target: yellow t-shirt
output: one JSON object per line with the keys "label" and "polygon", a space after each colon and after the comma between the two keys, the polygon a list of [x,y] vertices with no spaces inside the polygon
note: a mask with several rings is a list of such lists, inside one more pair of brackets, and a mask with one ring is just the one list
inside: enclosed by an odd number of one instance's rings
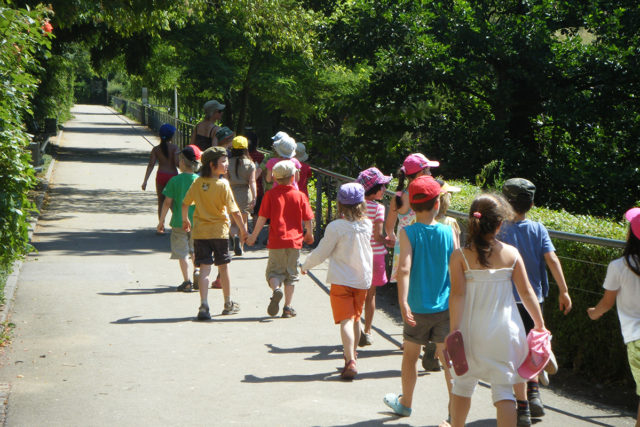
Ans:
{"label": "yellow t-shirt", "polygon": [[190,205],[195,203],[194,219],[192,227],[192,237],[195,239],[227,239],[229,235],[229,213],[239,211],[234,199],[232,191],[228,181],[223,178],[211,178],[199,177],[193,183],[184,197],[183,204]]}

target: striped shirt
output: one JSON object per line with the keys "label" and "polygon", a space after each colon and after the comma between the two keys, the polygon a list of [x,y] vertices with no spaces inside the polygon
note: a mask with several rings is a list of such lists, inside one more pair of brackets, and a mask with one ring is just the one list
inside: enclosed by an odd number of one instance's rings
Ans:
{"label": "striped shirt", "polygon": [[[385,216],[385,209],[383,205],[373,200],[366,200],[366,205],[367,209],[366,213],[368,218],[374,225],[374,231],[375,229],[375,222],[384,222]],[[372,232],[371,239],[371,246],[373,251],[373,255],[383,255],[387,253],[387,252],[383,244],[377,243],[374,238],[375,232]]]}

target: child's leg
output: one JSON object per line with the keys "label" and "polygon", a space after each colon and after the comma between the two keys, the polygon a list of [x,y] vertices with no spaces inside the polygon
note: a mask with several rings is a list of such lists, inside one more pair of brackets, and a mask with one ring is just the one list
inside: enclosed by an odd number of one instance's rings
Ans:
{"label": "child's leg", "polygon": [[471,399],[470,397],[466,397],[460,396],[453,394],[451,398],[451,408],[450,413],[451,417],[451,421],[450,423],[452,427],[462,427],[465,425],[467,416],[470,409]]}
{"label": "child's leg", "polygon": [[444,371],[446,383],[450,399],[451,399],[452,379],[451,373],[448,364],[445,359],[443,351],[444,349],[444,343],[436,343],[436,354],[441,363],[444,367]]}
{"label": "child's leg", "polygon": [[185,282],[189,280],[188,265],[188,259],[189,258],[185,257],[183,258],[179,258],[179,264],[182,275]]}
{"label": "child's leg", "polygon": [[514,384],[513,388],[515,396],[518,401],[527,401],[527,382],[523,382],[521,383]]}
{"label": "child's leg", "polygon": [[228,264],[222,264],[217,266],[218,270],[219,277],[221,284],[225,303],[230,301],[230,280],[228,270]]}
{"label": "child's leg", "polygon": [[357,350],[358,343],[360,338],[361,330],[361,321],[358,317],[358,320],[353,322],[354,340],[354,345],[353,350],[354,358],[355,358]]}
{"label": "child's leg", "polygon": [[287,307],[291,306],[292,299],[294,292],[295,286],[290,284],[285,283],[284,288],[285,303],[283,304]]}
{"label": "child's leg", "polygon": [[[345,361],[348,362],[355,359],[355,346],[357,343],[354,332],[355,323],[353,319],[345,319],[340,322],[340,329],[342,342],[343,346],[343,350]],[[359,321],[358,326],[359,328]]]}
{"label": "child's leg", "polygon": [[271,289],[275,291],[277,289],[281,287],[282,283],[278,277],[270,277],[268,281],[271,288]]}
{"label": "child's leg", "polygon": [[199,288],[201,303],[208,305],[207,296],[208,298],[209,276],[211,269],[211,265],[201,264],[200,267]]}
{"label": "child's leg", "polygon": [[421,345],[405,339],[403,354],[401,371],[402,389],[402,396],[399,403],[408,408],[412,408],[412,399],[418,374],[417,363],[421,349]]}
{"label": "child's leg", "polygon": [[165,196],[162,193],[164,186],[160,188],[156,185],[157,198],[158,206],[158,219],[160,219],[163,205],[165,200]]}
{"label": "child's leg", "polygon": [[494,404],[496,408],[497,412],[497,427],[508,427],[515,426],[517,422],[516,409],[515,402],[512,400],[502,400]]}
{"label": "child's leg", "polygon": [[364,333],[371,334],[372,320],[375,312],[376,306],[376,291],[377,287],[371,286],[367,291],[364,308],[365,316]]}

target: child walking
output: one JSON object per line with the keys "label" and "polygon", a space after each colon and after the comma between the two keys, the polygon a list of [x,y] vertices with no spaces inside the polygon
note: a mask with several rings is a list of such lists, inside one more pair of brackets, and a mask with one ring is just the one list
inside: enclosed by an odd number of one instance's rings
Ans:
{"label": "child walking", "polygon": [[[405,226],[415,223],[415,214],[409,204],[409,198],[407,190],[405,189],[405,178],[408,181],[407,186],[416,178],[423,175],[431,175],[430,168],[439,166],[439,162],[430,160],[420,153],[416,153],[407,156],[398,172],[398,184],[396,190],[396,196],[391,199],[388,215],[385,224],[385,230],[387,237],[386,245],[394,246],[392,269],[390,282],[397,282],[397,272],[400,250],[400,243],[397,237]],[[396,227],[396,220],[398,222],[397,229],[394,233],[394,227]]]}
{"label": "child walking", "polygon": [[266,170],[265,181],[272,184],[272,188],[278,185],[277,181],[274,182],[272,170],[275,165],[281,161],[285,160],[289,160],[293,162],[296,168],[295,178],[293,183],[294,189],[299,190],[298,183],[300,178],[299,171],[302,167],[300,162],[295,158],[297,145],[294,139],[285,132],[279,131],[273,138],[273,148],[278,157],[270,158],[266,163]]}
{"label": "child walking", "polygon": [[240,239],[243,244],[247,237],[246,227],[235,201],[228,181],[221,176],[227,173],[228,165],[227,153],[225,148],[218,146],[209,148],[202,153],[201,159],[202,163],[201,174],[193,183],[185,195],[182,206],[182,218],[183,228],[188,233],[191,229],[191,222],[188,216],[188,207],[195,203],[195,208],[193,216],[193,233],[195,257],[195,266],[200,268],[199,287],[201,302],[197,316],[197,320],[207,320],[211,319],[207,297],[211,264],[217,265],[224,297],[223,315],[233,314],[239,312],[239,305],[231,300],[228,268],[231,258],[228,251],[229,221],[229,215],[233,216],[240,229]]}
{"label": "child walking", "polygon": [[[588,309],[588,315],[593,321],[598,319],[616,304],[623,338],[627,348],[628,360],[636,385],[636,394],[640,397],[640,208],[636,207],[629,210],[625,213],[625,217],[630,224],[627,240],[622,257],[613,261],[609,264],[603,286],[605,290],[604,295],[597,305]],[[640,405],[639,403],[636,420],[636,427],[640,427]]]}
{"label": "child walking", "polygon": [[[181,173],[170,180],[162,192],[165,197],[157,229],[159,233],[164,233],[164,224],[167,213],[171,208],[172,214],[170,222],[171,230],[171,259],[178,259],[180,268],[183,278],[182,284],[177,287],[177,291],[186,292],[191,292],[194,285],[189,278],[188,257],[193,261],[194,249],[191,233],[183,230],[182,225],[182,203],[185,195],[197,177],[197,172],[201,155],[200,149],[194,145],[189,145],[180,152],[178,167]],[[188,211],[189,219],[193,221],[194,206],[190,206]],[[194,277],[197,276],[194,266]]]}
{"label": "child walking", "polygon": [[497,240],[497,234],[504,220],[511,219],[512,211],[509,205],[501,196],[486,194],[476,197],[470,206],[468,237],[465,248],[454,251],[450,261],[451,293],[449,301],[451,331],[459,330],[462,334],[465,354],[469,369],[464,375],[454,376],[451,405],[451,426],[464,426],[470,406],[472,394],[478,381],[482,380],[491,384],[493,403],[497,409],[497,426],[516,426],[516,406],[513,391],[514,384],[525,382],[516,371],[527,357],[528,349],[524,325],[517,309],[512,290],[512,280],[531,319],[536,330],[545,331],[542,313],[535,294],[527,278],[523,259],[516,248]]}
{"label": "child walking", "polygon": [[[499,240],[517,248],[523,260],[528,278],[542,310],[544,299],[548,296],[549,286],[545,265],[549,268],[558,287],[558,300],[559,308],[566,316],[573,307],[563,273],[561,264],[556,254],[547,230],[541,223],[527,219],[526,214],[533,206],[536,187],[531,181],[521,178],[513,178],[506,181],[503,186],[503,193],[516,213],[512,221],[505,222],[498,236]],[[540,417],[544,415],[544,408],[541,400],[537,377],[524,384],[516,385],[515,390],[518,403],[518,426],[528,426],[532,423],[530,417]],[[527,334],[533,327],[533,321],[521,301],[520,296],[514,287],[514,295]],[[557,366],[553,357],[545,369],[548,373],[555,373]]]}
{"label": "child walking", "polygon": [[[438,223],[435,219],[439,206],[440,185],[430,176],[421,176],[414,179],[409,186],[409,201],[416,216],[416,223],[406,226],[400,233],[400,252],[398,272],[398,299],[404,323],[403,334],[404,342],[401,373],[402,385],[402,395],[388,393],[383,400],[397,415],[408,416],[412,413],[412,400],[417,378],[417,363],[422,346],[431,341],[436,343],[438,357],[444,362],[442,351],[444,340],[449,332],[449,305],[450,281],[448,272],[449,258],[453,250],[453,240],[451,228]],[[445,364],[444,372],[447,388],[450,393],[450,374]]]}
{"label": "child walking", "polygon": [[385,256],[387,252],[384,245],[383,227],[385,216],[385,210],[384,206],[375,200],[382,200],[386,186],[391,180],[391,176],[385,176],[381,171],[374,167],[360,172],[357,181],[365,188],[366,215],[373,225],[373,230],[370,242],[373,253],[373,263],[372,282],[370,287],[367,292],[364,311],[365,315],[364,326],[364,331],[361,333],[358,346],[367,346],[372,344],[371,328],[376,306],[376,288],[383,286],[387,283]]}
{"label": "child walking", "polygon": [[330,299],[335,324],[339,324],[345,364],[340,377],[346,380],[352,380],[358,373],[356,363],[357,355],[356,350],[361,328],[360,319],[367,290],[371,286],[373,257],[370,241],[372,230],[372,223],[366,216],[365,194],[364,187],[358,183],[347,183],[340,187],[337,198],[338,214],[340,218],[333,221],[327,226],[324,236],[316,248],[306,259],[301,268],[302,275],[326,259],[330,259],[326,281],[331,284]]}
{"label": "child walking", "polygon": [[159,145],[152,148],[148,164],[143,182],[141,186],[142,190],[146,190],[148,180],[154,168],[156,163],[158,163],[158,170],[156,174],[155,184],[156,184],[158,218],[160,218],[162,207],[164,200],[163,190],[169,180],[178,174],[177,167],[177,156],[180,150],[178,146],[171,142],[174,134],[176,130],[175,127],[169,124],[163,124],[159,130],[159,134],[161,141]]}
{"label": "child walking", "polygon": [[[282,314],[283,318],[295,317],[297,313],[292,306],[292,300],[295,283],[299,280],[298,271],[298,263],[303,241],[308,244],[314,243],[312,225],[313,213],[310,207],[307,196],[293,187],[296,171],[296,167],[291,160],[283,160],[276,164],[272,170],[273,176],[279,185],[266,192],[263,198],[258,218],[251,236],[246,240],[249,245],[255,244],[256,239],[267,220],[270,220],[268,243],[269,257],[266,272],[266,280],[272,291],[271,299],[266,312],[272,317],[277,315],[279,311],[279,304],[284,294],[285,300]],[[306,231],[303,237],[303,224]],[[284,283],[284,293],[282,288]]]}

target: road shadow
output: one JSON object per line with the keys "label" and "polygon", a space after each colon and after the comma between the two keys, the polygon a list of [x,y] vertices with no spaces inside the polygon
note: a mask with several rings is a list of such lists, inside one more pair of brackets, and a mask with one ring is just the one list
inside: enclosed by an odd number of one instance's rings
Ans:
{"label": "road shadow", "polygon": [[212,316],[212,319],[204,321],[196,319],[196,316],[181,317],[175,318],[139,318],[142,316],[131,316],[123,318],[110,322],[112,324],[126,325],[135,324],[156,324],[188,322],[204,323],[235,322],[256,322],[261,320],[261,318],[246,318],[238,317],[230,318],[226,315],[223,317],[228,318],[223,320],[218,319],[217,316]]}
{"label": "road shadow", "polygon": [[[378,412],[378,414],[383,416],[388,415],[387,418],[379,419],[373,419],[365,421],[362,421],[350,424],[339,424],[333,425],[330,427],[360,427],[379,426],[383,426],[387,425],[386,423],[395,421],[402,417],[398,415],[385,411],[381,412]],[[412,424],[401,423],[394,423],[393,426],[396,427],[408,427]]]}
{"label": "road shadow", "polygon": [[[269,349],[269,353],[276,354],[301,354],[312,353],[313,355],[304,359],[307,360],[326,360],[343,359],[342,345],[316,346],[285,348],[278,347],[272,344],[265,344]],[[402,353],[397,350],[366,350],[358,349],[358,359],[372,358],[377,357],[382,357],[394,355],[401,355]]]}
{"label": "road shadow", "polygon": [[[342,367],[334,371],[312,374],[295,374],[278,376],[262,377],[258,377],[254,375],[245,375],[244,379],[240,382],[247,383],[263,383],[286,382],[304,382],[327,381],[334,381],[338,382],[343,381],[340,377],[340,372]],[[370,379],[400,378],[400,370],[386,370],[386,371],[366,372],[359,372],[354,381]]]}
{"label": "road shadow", "polygon": [[[58,147],[56,156],[57,161],[64,162],[80,161],[84,163],[110,164],[119,165],[138,165],[147,163],[149,159],[150,149],[148,151],[134,150],[125,148],[121,148],[87,147],[64,147]],[[141,133],[131,130],[128,132],[119,132],[123,135],[127,135],[133,137],[139,137]]]}
{"label": "road shadow", "polygon": [[167,293],[176,293],[176,286],[161,286],[163,287],[151,288],[140,288],[126,289],[120,292],[98,292],[97,295],[108,296],[128,296],[156,294]]}

